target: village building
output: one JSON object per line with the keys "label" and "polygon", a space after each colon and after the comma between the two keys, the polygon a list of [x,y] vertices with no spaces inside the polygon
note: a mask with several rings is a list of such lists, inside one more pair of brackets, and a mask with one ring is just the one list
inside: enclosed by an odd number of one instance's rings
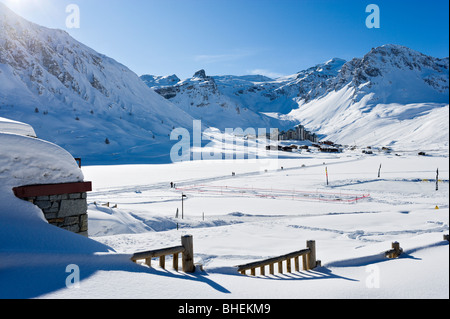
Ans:
{"label": "village building", "polygon": [[317,143],[319,140],[318,136],[314,133],[312,133],[305,129],[306,128],[302,125],[298,125],[293,129],[289,129],[286,133],[285,131],[281,131],[278,135],[278,140],[282,141],[285,140],[310,141],[314,143]]}

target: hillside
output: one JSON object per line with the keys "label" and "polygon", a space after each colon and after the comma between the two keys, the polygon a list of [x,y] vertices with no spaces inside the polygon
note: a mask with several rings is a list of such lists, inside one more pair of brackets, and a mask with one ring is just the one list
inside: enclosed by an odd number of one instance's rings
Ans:
{"label": "hillside", "polygon": [[45,28],[29,22],[13,13],[4,4],[0,4],[0,116],[27,123],[33,126],[38,136],[62,146],[75,156],[82,157],[88,162],[149,162],[168,161],[160,156],[168,153],[169,134],[174,127],[192,128],[192,118],[180,109],[151,90],[128,68],[112,59],[93,50],[72,38],[64,31]]}
{"label": "hillside", "polygon": [[302,122],[311,129],[319,131],[328,138],[344,144],[371,145],[387,145],[410,149],[423,148],[432,149],[448,147],[449,127],[448,123],[449,109],[448,103],[449,95],[449,60],[430,57],[405,47],[397,45],[386,45],[372,50],[361,59],[354,59],[344,65],[338,75],[333,81],[326,93],[311,101],[299,101],[299,108],[291,112],[288,116]]}

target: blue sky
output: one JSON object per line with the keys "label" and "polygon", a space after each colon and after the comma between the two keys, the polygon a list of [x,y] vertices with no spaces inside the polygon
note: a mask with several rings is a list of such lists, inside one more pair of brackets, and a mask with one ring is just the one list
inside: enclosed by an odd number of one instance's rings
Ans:
{"label": "blue sky", "polygon": [[[373,47],[389,43],[400,44],[436,57],[447,57],[449,53],[449,1],[384,0],[192,0],[0,0],[24,18],[44,26],[65,30],[75,38],[96,50],[121,62],[139,75],[146,74],[165,75],[176,74],[182,79],[192,76],[198,69],[205,69],[208,75],[239,75],[259,73],[270,76],[289,75],[335,57],[348,60],[354,57],[361,57]],[[366,6],[373,3],[379,5],[381,25],[379,29],[367,29],[365,22],[367,17]],[[80,28],[70,30],[66,25],[66,6],[75,3],[80,9]]]}

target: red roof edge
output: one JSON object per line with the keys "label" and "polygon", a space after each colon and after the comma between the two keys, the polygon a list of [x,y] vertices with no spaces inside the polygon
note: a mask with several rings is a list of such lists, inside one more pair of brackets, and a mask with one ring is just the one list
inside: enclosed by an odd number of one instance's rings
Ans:
{"label": "red roof edge", "polygon": [[13,188],[13,191],[16,197],[21,198],[41,196],[62,195],[62,194],[81,193],[88,192],[92,191],[92,182],[80,182],[76,183],[51,184],[41,185],[33,185],[17,187]]}

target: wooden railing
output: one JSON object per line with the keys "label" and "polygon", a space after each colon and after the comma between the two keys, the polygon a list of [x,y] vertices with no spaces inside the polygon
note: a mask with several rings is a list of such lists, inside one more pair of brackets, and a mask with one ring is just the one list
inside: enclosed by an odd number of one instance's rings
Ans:
{"label": "wooden railing", "polygon": [[238,270],[241,274],[245,275],[247,270],[250,270],[252,276],[256,276],[256,269],[259,268],[260,269],[260,273],[263,277],[265,274],[265,267],[269,265],[269,273],[274,275],[275,265],[277,263],[278,273],[283,273],[283,262],[286,261],[286,267],[288,273],[292,272],[292,265],[291,260],[294,259],[294,267],[295,271],[300,271],[300,262],[299,258],[302,257],[303,266],[303,270],[310,270],[316,268],[321,262],[316,260],[316,248],[315,241],[307,241],[307,248],[299,251],[294,252],[284,255],[272,258],[243,265],[237,266]]}
{"label": "wooden railing", "polygon": [[151,267],[151,262],[152,258],[159,258],[159,264],[161,268],[165,269],[165,257],[168,255],[173,255],[173,268],[178,271],[179,254],[182,254],[182,268],[184,272],[195,272],[194,258],[193,245],[193,238],[190,234],[185,236],[181,237],[181,246],[178,246],[154,250],[143,252],[135,253],[131,258],[132,261],[136,263],[139,260],[145,260],[145,264]]}

